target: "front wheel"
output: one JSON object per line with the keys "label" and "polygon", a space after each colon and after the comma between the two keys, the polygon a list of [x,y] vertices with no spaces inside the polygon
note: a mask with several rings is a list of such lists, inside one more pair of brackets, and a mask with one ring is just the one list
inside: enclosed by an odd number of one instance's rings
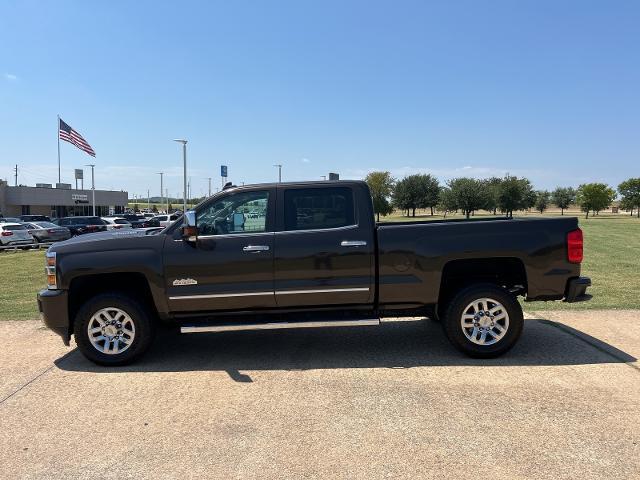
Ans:
{"label": "front wheel", "polygon": [[479,284],[462,289],[448,304],[443,321],[443,327],[448,338],[458,349],[470,356],[480,358],[489,358],[496,357],[508,351],[516,343],[522,332],[524,323],[522,310],[515,296],[500,287],[490,284]]}
{"label": "front wheel", "polygon": [[141,303],[119,293],[105,293],[92,298],[85,303],[79,310],[74,323],[74,336],[79,349],[85,357],[97,364],[108,366],[118,366],[130,363],[142,355],[148,348],[152,342],[154,330],[153,325],[147,310]]}

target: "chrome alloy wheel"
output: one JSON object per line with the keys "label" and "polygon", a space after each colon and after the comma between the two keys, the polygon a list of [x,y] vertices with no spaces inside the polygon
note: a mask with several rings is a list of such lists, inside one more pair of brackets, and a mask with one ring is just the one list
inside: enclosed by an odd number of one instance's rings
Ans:
{"label": "chrome alloy wheel", "polygon": [[509,316],[505,307],[499,302],[490,298],[479,298],[470,303],[464,310],[461,319],[461,326],[464,334],[468,340],[478,345],[486,346],[495,344],[499,341],[506,335],[509,325]]}
{"label": "chrome alloy wheel", "polygon": [[97,311],[91,318],[88,323],[87,328],[88,338],[95,349],[104,354],[113,355],[121,353],[127,350],[131,345],[135,337],[135,326],[131,317],[124,311],[118,308],[112,307],[108,307]]}

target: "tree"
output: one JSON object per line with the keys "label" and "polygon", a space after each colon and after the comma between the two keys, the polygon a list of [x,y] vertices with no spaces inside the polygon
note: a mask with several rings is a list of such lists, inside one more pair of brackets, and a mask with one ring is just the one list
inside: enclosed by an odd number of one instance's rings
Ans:
{"label": "tree", "polygon": [[411,209],[414,208],[415,213],[415,195],[412,191],[412,184],[408,180],[409,176],[396,183],[392,197],[392,205],[403,211],[408,216]]}
{"label": "tree", "polygon": [[622,197],[620,206],[626,210],[631,210],[631,215],[633,215],[634,208],[638,208],[637,215],[640,219],[640,178],[631,178],[619,184],[618,189]]}
{"label": "tree", "polygon": [[509,217],[513,217],[513,210],[522,210],[530,208],[535,204],[535,193],[529,180],[525,178],[519,178],[507,175],[501,182],[498,187],[497,204],[498,208]]}
{"label": "tree", "polygon": [[536,200],[535,204],[536,210],[543,214],[548,207],[551,195],[549,191],[544,190],[542,191],[536,191]]}
{"label": "tree", "polygon": [[434,213],[434,208],[438,203],[441,188],[438,179],[429,174],[424,175],[417,175],[418,190],[420,199],[419,208],[430,208],[430,213],[432,217]]}
{"label": "tree", "polygon": [[568,208],[572,204],[576,201],[576,191],[571,187],[565,188],[561,187],[557,187],[554,191],[551,196],[551,200],[554,205],[561,209],[561,214],[564,215],[564,210]]}
{"label": "tree", "polygon": [[439,196],[438,208],[444,213],[445,219],[448,212],[454,212],[458,209],[455,196],[450,188],[445,187],[441,189]]}
{"label": "tree", "polygon": [[498,199],[499,189],[502,179],[498,177],[492,177],[483,181],[486,192],[486,204],[484,208],[488,211],[492,211],[494,215],[496,215],[498,206]]}
{"label": "tree", "polygon": [[586,212],[586,219],[589,215],[589,211],[593,211],[596,215],[600,211],[610,206],[615,197],[615,191],[605,184],[600,183],[581,184],[578,189],[576,198],[578,203],[583,211]]}
{"label": "tree", "polygon": [[395,181],[389,171],[374,171],[376,172],[371,172],[366,176],[365,181],[368,185],[372,196],[374,211],[377,217],[377,221],[380,221],[380,214],[385,216],[392,213],[393,209],[389,200],[394,189]]}
{"label": "tree", "polygon": [[394,190],[393,202],[396,207],[403,210],[407,210],[407,216],[409,216],[409,211],[412,211],[412,216],[415,217],[415,212],[417,208],[431,208],[433,213],[433,209],[438,203],[440,187],[437,179],[431,175],[425,174],[416,174],[404,178],[397,183]]}
{"label": "tree", "polygon": [[483,187],[482,181],[475,179],[462,177],[448,181],[448,190],[451,192],[444,195],[446,196],[451,195],[452,199],[447,199],[447,201],[453,202],[456,208],[462,210],[466,217],[469,218],[471,213],[484,207],[486,203],[486,193]]}
{"label": "tree", "polygon": [[154,204],[152,208],[152,212],[154,213],[158,213],[158,210],[156,205]]}

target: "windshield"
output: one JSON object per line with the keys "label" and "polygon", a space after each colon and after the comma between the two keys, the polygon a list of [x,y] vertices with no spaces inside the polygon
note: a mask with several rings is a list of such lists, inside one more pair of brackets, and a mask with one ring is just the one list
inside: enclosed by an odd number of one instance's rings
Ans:
{"label": "windshield", "polygon": [[4,230],[13,231],[26,230],[26,227],[23,225],[7,225],[3,227]]}

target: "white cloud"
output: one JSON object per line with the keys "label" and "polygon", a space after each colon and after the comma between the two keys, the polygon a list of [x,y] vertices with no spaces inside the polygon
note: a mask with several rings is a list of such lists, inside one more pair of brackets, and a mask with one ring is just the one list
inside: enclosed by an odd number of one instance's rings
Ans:
{"label": "white cloud", "polygon": [[9,81],[15,81],[19,78],[16,75],[8,73],[4,73],[4,78]]}
{"label": "white cloud", "polygon": [[301,162],[302,161],[304,163],[310,163],[310,160],[307,158],[302,158]]}

